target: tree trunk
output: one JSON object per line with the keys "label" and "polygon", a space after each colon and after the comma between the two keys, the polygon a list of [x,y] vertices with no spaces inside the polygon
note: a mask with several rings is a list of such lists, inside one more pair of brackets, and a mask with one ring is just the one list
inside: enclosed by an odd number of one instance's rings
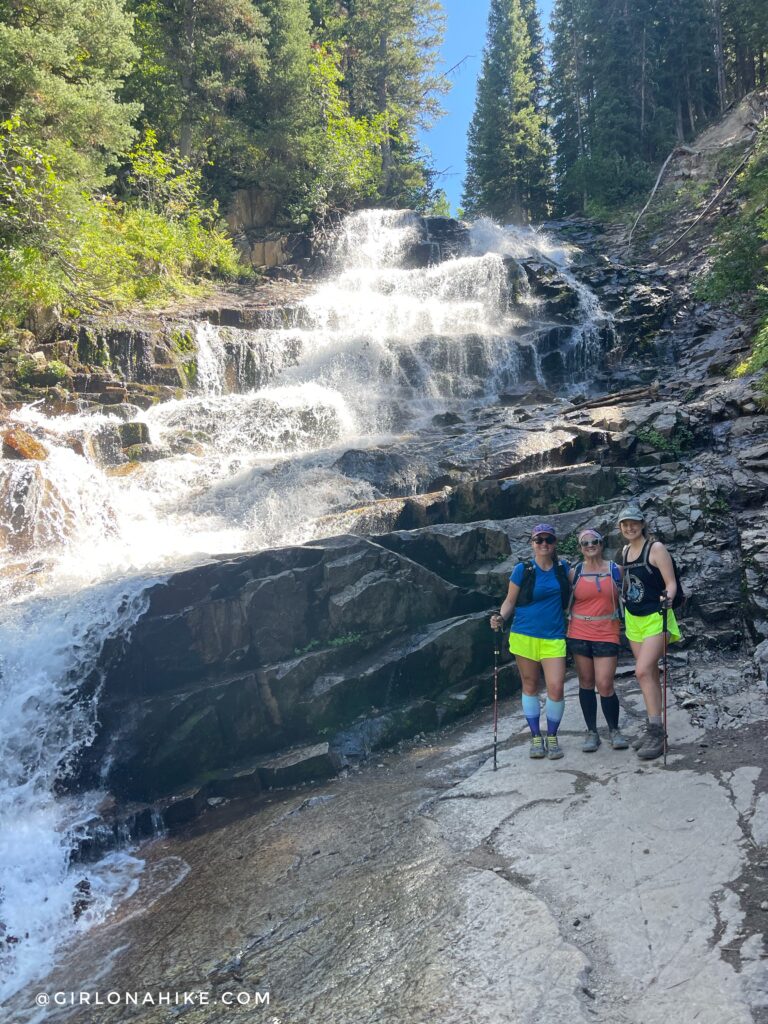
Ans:
{"label": "tree trunk", "polygon": [[581,88],[579,64],[579,52],[574,30],[571,37],[573,50],[574,68],[574,83],[577,119],[579,159],[582,165],[582,212],[586,213],[588,197],[585,180],[583,176],[585,152]]}
{"label": "tree trunk", "polygon": [[[383,29],[379,42],[378,53],[380,62],[379,75],[377,86],[377,108],[380,113],[386,113],[388,97],[387,65],[388,55],[388,33]],[[391,142],[388,136],[381,144],[382,166],[382,196],[389,196],[392,182],[392,163]]]}
{"label": "tree trunk", "polygon": [[194,105],[192,96],[194,85],[194,62],[196,39],[197,0],[184,0],[182,53],[181,70],[182,106],[180,124],[180,131],[179,150],[182,156],[188,158],[192,150],[192,132],[194,120]]}
{"label": "tree trunk", "polygon": [[640,134],[641,152],[644,152],[643,140],[645,132],[646,83],[646,27],[644,23],[642,34],[641,59],[641,99],[640,122]]}
{"label": "tree trunk", "polygon": [[727,101],[724,44],[721,4],[720,0],[714,0],[713,9],[715,32],[715,55],[717,75],[718,94],[720,113],[724,112]]}
{"label": "tree trunk", "polygon": [[690,127],[691,137],[695,136],[696,132],[696,119],[693,101],[691,91],[690,74],[686,74],[685,85],[687,108],[688,118]]}

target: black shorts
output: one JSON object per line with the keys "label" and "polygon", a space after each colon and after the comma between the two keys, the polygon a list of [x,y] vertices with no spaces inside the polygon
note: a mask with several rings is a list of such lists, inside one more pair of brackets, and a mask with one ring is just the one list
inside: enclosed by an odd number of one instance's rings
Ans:
{"label": "black shorts", "polygon": [[578,655],[591,658],[602,657],[618,657],[620,648],[618,643],[594,641],[574,638],[567,638],[567,645],[569,652],[573,655]]}

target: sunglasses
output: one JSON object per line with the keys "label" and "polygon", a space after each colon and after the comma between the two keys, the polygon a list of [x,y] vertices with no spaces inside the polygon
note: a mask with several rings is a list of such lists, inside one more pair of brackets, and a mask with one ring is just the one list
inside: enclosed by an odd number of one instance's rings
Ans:
{"label": "sunglasses", "polygon": [[596,540],[588,540],[580,542],[580,547],[595,547],[599,546],[600,542]]}
{"label": "sunglasses", "polygon": [[548,534],[537,535],[537,536],[533,538],[533,543],[538,544],[553,544],[556,542],[556,538],[552,535]]}

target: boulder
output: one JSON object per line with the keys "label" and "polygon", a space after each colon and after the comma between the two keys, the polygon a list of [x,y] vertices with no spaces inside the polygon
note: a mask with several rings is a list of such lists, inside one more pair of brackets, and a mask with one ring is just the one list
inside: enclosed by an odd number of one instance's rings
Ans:
{"label": "boulder", "polygon": [[146,423],[139,421],[130,421],[125,423],[121,423],[117,429],[124,448],[128,448],[135,445],[151,444],[149,429]]}
{"label": "boulder", "polygon": [[[124,448],[125,457],[131,462],[149,462],[158,461],[169,457],[172,453],[169,449],[146,442],[132,444]],[[148,429],[146,432],[148,437]]]}
{"label": "boulder", "polygon": [[44,463],[36,460],[24,460],[16,463],[0,476],[0,539],[13,553],[22,553],[54,544],[58,545],[73,534],[78,526],[75,513],[63,495],[44,472]]}
{"label": "boulder", "polygon": [[330,777],[338,773],[342,763],[340,756],[331,750],[327,741],[294,750],[263,762],[259,765],[258,772],[265,788],[283,787]]}
{"label": "boulder", "polygon": [[4,432],[2,443],[2,451],[3,457],[9,459],[43,461],[48,457],[48,449],[28,432],[19,427],[14,427]]}
{"label": "boulder", "polygon": [[96,463],[105,467],[112,467],[120,465],[128,461],[123,451],[123,443],[117,425],[112,423],[107,423],[99,427],[85,439],[84,447],[87,455]]}

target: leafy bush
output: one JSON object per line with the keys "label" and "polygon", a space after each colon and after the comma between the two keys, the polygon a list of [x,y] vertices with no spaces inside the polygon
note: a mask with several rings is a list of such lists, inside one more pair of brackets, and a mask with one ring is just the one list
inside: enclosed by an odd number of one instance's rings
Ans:
{"label": "leafy bush", "polygon": [[[768,193],[768,127],[763,124],[754,152],[738,180],[738,196],[742,204],[738,215],[730,219],[716,241],[712,254],[714,258],[709,273],[699,282],[696,291],[699,298],[733,306],[752,304],[762,315],[762,322],[754,339],[751,355],[733,370],[736,377],[764,370],[768,365],[768,249],[768,205],[765,198]],[[758,386],[762,394],[762,404],[768,403],[768,374],[763,372]]]}
{"label": "leafy bush", "polygon": [[572,533],[557,542],[557,551],[559,556],[569,558],[575,558],[580,555],[580,547],[577,533]]}
{"label": "leafy bush", "polygon": [[157,147],[157,135],[153,129],[147,127],[140,142],[135,145],[129,153],[130,170],[127,176],[127,184],[132,194],[136,196],[142,206],[155,212],[163,212],[170,220],[196,212],[204,212],[201,197],[202,170],[193,167],[189,160],[183,157],[175,150],[166,153]]}
{"label": "leafy bush", "polygon": [[569,494],[564,496],[556,501],[555,505],[559,513],[566,513],[575,510],[579,504],[578,500],[575,495]]}
{"label": "leafy bush", "polygon": [[0,239],[7,244],[19,239],[49,241],[53,223],[58,216],[63,185],[56,174],[54,159],[22,141],[20,137],[21,124],[17,116],[0,123]]}
{"label": "leafy bush", "polygon": [[669,436],[662,435],[657,429],[650,427],[641,428],[636,435],[638,440],[659,451],[668,453],[677,457],[685,450],[692,446],[694,439],[693,433],[685,426],[677,424]]}
{"label": "leafy bush", "polygon": [[152,301],[200,290],[200,279],[209,275],[232,279],[245,274],[227,234],[216,225],[217,206],[206,206],[200,194],[200,176],[175,154],[165,154],[157,150],[151,130],[133,151],[128,179],[138,198],[125,204],[110,197],[81,191],[75,184],[59,179],[55,159],[20,142],[18,119],[0,123],[0,241],[4,243],[0,252],[0,327],[17,325],[34,305],[59,306],[72,316],[108,302],[118,306],[137,301]]}
{"label": "leafy bush", "polygon": [[55,359],[48,362],[46,368],[46,372],[50,375],[61,381],[67,378],[70,372],[68,367],[64,363]]}

